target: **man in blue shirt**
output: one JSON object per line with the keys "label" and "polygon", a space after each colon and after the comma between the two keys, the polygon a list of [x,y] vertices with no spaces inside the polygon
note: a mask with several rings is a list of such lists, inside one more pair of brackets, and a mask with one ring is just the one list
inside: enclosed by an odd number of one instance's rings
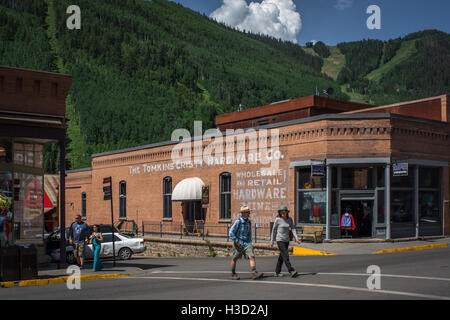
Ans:
{"label": "man in blue shirt", "polygon": [[82,270],[84,263],[85,245],[89,237],[89,232],[88,225],[82,221],[81,215],[77,215],[74,221],[70,227],[69,234],[69,243],[73,245],[74,250],[74,254],[77,260],[78,265]]}
{"label": "man in blue shirt", "polygon": [[235,221],[229,232],[229,237],[233,242],[233,254],[231,263],[232,275],[232,280],[239,280],[239,276],[235,272],[236,265],[236,261],[243,256],[248,257],[250,261],[250,265],[253,279],[259,279],[263,277],[263,273],[256,272],[256,267],[255,256],[253,250],[252,244],[251,225],[251,221],[249,220],[250,210],[246,205],[240,208],[241,217]]}

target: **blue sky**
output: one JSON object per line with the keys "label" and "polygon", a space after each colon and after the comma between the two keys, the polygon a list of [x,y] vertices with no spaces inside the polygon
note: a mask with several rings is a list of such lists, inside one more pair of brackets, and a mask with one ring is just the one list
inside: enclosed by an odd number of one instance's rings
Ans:
{"label": "blue sky", "polygon": [[[311,40],[319,40],[331,45],[347,41],[355,41],[368,38],[386,40],[392,38],[402,37],[410,33],[426,29],[436,29],[450,33],[450,0],[430,0],[424,1],[408,0],[246,0],[247,5],[252,2],[259,4],[263,1],[295,2],[295,11],[299,13],[301,22],[293,35],[298,43],[302,45]],[[224,0],[171,0],[181,4],[186,7],[209,16],[217,9],[223,5]],[[370,5],[378,5],[381,10],[381,30],[371,30],[367,28],[366,22],[370,15],[365,12]],[[246,23],[246,26],[256,26],[258,17],[253,16],[252,24]],[[241,2],[245,0],[227,0],[229,2]],[[233,14],[239,13],[238,9],[234,9]],[[265,25],[263,20],[260,25]]]}

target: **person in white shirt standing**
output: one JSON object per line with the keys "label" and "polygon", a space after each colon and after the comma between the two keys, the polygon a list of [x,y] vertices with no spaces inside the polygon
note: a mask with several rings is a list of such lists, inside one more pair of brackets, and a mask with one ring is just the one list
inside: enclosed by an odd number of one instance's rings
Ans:
{"label": "person in white shirt standing", "polygon": [[278,260],[275,271],[275,276],[279,277],[283,276],[281,269],[284,262],[288,270],[291,277],[295,277],[298,273],[292,266],[289,259],[289,254],[288,249],[291,238],[291,234],[297,243],[299,243],[295,227],[293,221],[289,216],[289,211],[286,206],[282,205],[278,211],[278,216],[275,221],[273,227],[271,235],[271,245],[273,246],[276,240],[280,252]]}

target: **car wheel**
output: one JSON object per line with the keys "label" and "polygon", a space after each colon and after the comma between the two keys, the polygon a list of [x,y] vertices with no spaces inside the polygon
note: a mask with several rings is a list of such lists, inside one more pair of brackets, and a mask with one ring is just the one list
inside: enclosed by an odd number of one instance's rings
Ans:
{"label": "car wheel", "polygon": [[122,248],[121,250],[120,248],[118,255],[121,260],[129,260],[131,258],[132,254],[132,253],[131,249],[127,248]]}
{"label": "car wheel", "polygon": [[75,256],[73,252],[67,252],[66,257],[66,262],[69,264],[76,264],[77,261],[76,260]]}

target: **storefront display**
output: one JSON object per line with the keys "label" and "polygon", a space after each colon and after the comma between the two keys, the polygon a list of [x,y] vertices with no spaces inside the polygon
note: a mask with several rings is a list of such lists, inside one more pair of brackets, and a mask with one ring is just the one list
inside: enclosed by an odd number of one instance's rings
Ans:
{"label": "storefront display", "polygon": [[12,244],[12,223],[13,215],[11,211],[12,207],[12,203],[10,199],[6,196],[0,193],[0,247],[8,246]]}
{"label": "storefront display", "polygon": [[1,245],[4,246],[19,242],[34,243],[41,243],[44,228],[43,209],[43,196],[44,192],[43,185],[43,145],[21,139],[7,138],[0,138],[0,159],[4,159],[0,163],[0,197],[4,198],[3,206],[7,200],[9,206],[9,210],[3,209],[1,212],[0,224],[1,236]]}

